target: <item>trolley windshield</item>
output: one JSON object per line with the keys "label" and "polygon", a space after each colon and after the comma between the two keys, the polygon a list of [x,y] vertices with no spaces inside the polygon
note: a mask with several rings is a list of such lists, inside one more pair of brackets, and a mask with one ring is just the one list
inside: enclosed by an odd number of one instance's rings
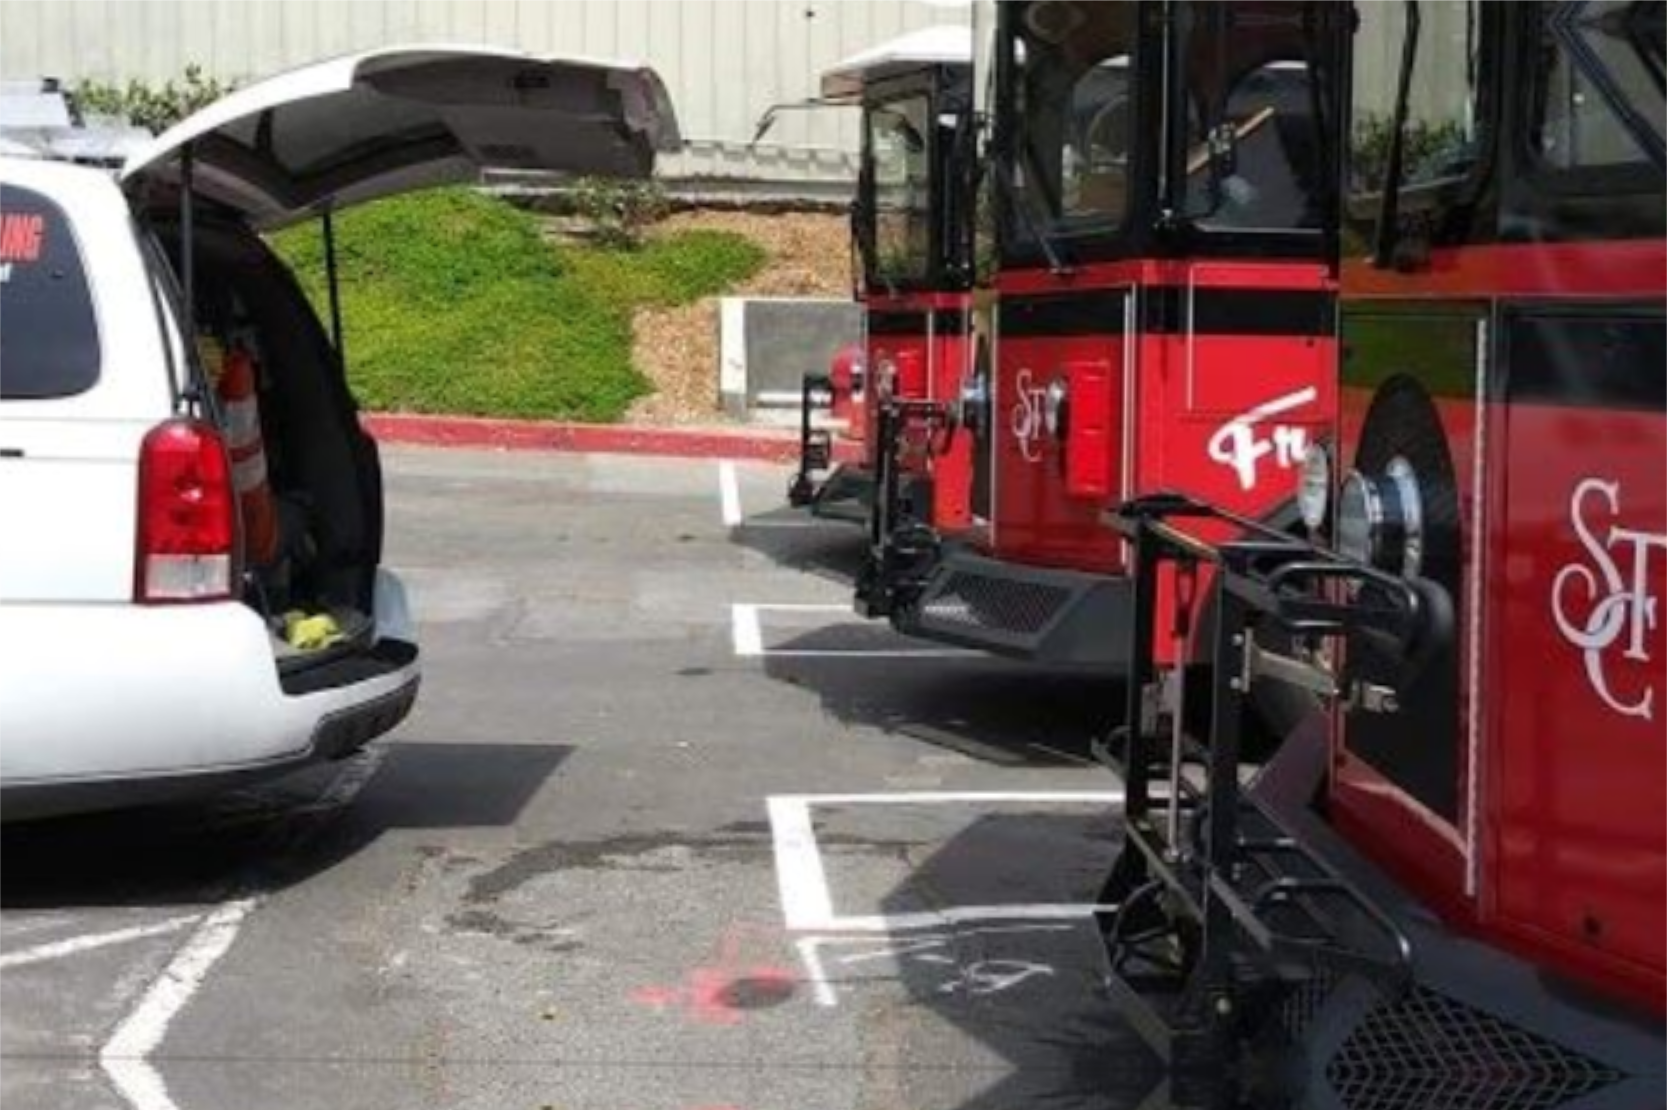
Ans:
{"label": "trolley windshield", "polygon": [[872,244],[869,284],[881,288],[918,284],[929,279],[933,266],[933,130],[931,98],[923,92],[866,108],[864,114],[865,144],[871,184]]}
{"label": "trolley windshield", "polygon": [[1006,262],[1077,261],[1162,252],[1164,234],[1183,227],[1192,254],[1311,253],[1328,210],[1333,160],[1328,134],[1335,118],[1331,36],[1325,31],[1321,3],[1182,3],[1169,6],[1168,20],[1154,19],[1158,5],[1038,1],[1003,6],[997,67],[1003,108],[998,145],[1004,196],[1002,231]]}
{"label": "trolley windshield", "polygon": [[863,102],[863,166],[852,228],[862,257],[863,286],[887,294],[905,290],[964,288],[969,280],[971,157],[973,151],[969,68],[963,64],[927,67],[865,90]]}

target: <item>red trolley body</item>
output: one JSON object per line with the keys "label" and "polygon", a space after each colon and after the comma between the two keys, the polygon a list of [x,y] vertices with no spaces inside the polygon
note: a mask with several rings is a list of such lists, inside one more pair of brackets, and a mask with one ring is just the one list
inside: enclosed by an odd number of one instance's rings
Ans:
{"label": "red trolley body", "polygon": [[[865,411],[866,466],[872,474],[880,472],[879,452],[887,448],[879,426],[880,406],[890,399],[916,403],[945,414],[956,406],[972,366],[971,315],[973,296],[969,288],[947,291],[869,291],[867,295],[867,357],[878,387],[874,401]],[[916,433],[893,447],[901,470],[900,491],[909,501],[908,511],[935,528],[952,533],[971,525],[970,501],[973,472],[971,439],[948,434],[947,424],[936,428],[925,422]]]}
{"label": "red trolley body", "polygon": [[[1667,1105],[1667,294],[1667,91],[1663,4],[1633,0],[1505,4],[1355,3],[1340,234],[1339,412],[1335,427],[1304,456],[1296,500],[1306,539],[1190,498],[1156,497],[1122,505],[1112,521],[1133,552],[1137,587],[1126,739],[1116,759],[1125,779],[1128,847],[1102,894],[1114,986],[1204,1096],[1182,1105],[1228,1105],[1266,1079],[1284,1106],[1331,1107],[1517,1106],[1601,1110]],[[1205,562],[1216,570],[1207,735],[1181,710],[1170,733],[1142,717],[1172,618],[1162,610],[1161,572]],[[1253,780],[1242,774],[1241,747],[1251,697],[1267,686],[1299,687],[1315,708]]]}
{"label": "red trolley body", "polygon": [[[1255,516],[1268,514],[1289,497],[1290,478],[1305,449],[1335,413],[1333,313],[1334,279],[1323,264],[1291,260],[1140,259],[1085,267],[1066,278],[1032,270],[1002,274],[997,283],[1000,321],[994,384],[994,478],[989,527],[979,547],[999,560],[1120,576],[1126,570],[1122,545],[1100,520],[1107,504],[1153,490],[1180,488]],[[1063,419],[1049,420],[1049,405],[1063,405]]]}
{"label": "red trolley body", "polygon": [[1305,448],[1335,415],[1335,271],[1331,217],[1341,19],[1326,3],[1076,3],[1000,4],[995,28],[993,153],[986,191],[993,208],[995,267],[980,309],[972,374],[950,443],[968,451],[975,469],[959,516],[971,526],[938,542],[929,559],[897,559],[874,574],[868,604],[910,634],[1050,662],[1102,665],[1121,658],[1130,597],[1124,546],[1101,522],[1107,506],[1156,489],[1184,489],[1259,516],[1277,513]]}
{"label": "red trolley body", "polygon": [[[1455,920],[1551,968],[1667,1014],[1667,506],[1667,238],[1664,226],[1662,7],[1657,4],[1486,5],[1363,6],[1353,111],[1357,136],[1385,119],[1401,138],[1399,186],[1386,189],[1387,161],[1358,156],[1352,178],[1343,284],[1342,412],[1335,457],[1351,460],[1327,538],[1364,562],[1434,582],[1451,598],[1458,632],[1452,644],[1421,673],[1393,717],[1342,712],[1335,727],[1329,807],[1339,828]],[[1359,643],[1349,649],[1366,673],[1394,669]],[[1374,70],[1365,49],[1389,51],[1399,64]]]}
{"label": "red trolley body", "polygon": [[[917,31],[860,53],[822,75],[823,103],[862,106],[862,168],[852,212],[852,239],[859,265],[855,295],[863,307],[864,338],[856,354],[842,349],[828,373],[807,376],[803,399],[801,464],[789,487],[789,500],[820,515],[861,522],[867,519],[877,465],[879,410],[886,400],[921,401],[955,395],[966,373],[965,333],[971,276],[969,221],[965,213],[966,162],[973,148],[970,33],[966,27],[939,26]],[[813,426],[812,411],[825,406],[845,422],[844,437],[856,445],[856,460],[835,467],[832,435]],[[930,460],[919,450],[909,460],[909,471],[918,478],[934,471],[952,474],[958,456]]]}

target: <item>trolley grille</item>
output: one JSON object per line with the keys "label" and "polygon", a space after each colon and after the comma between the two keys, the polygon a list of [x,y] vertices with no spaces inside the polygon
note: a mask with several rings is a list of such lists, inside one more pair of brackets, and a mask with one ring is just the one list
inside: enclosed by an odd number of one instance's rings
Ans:
{"label": "trolley grille", "polygon": [[1325,1070],[1329,1084],[1346,1110],[1548,1110],[1602,1089],[1624,1078],[1618,1072],[1574,1051],[1421,986],[1396,1003],[1376,1009],[1347,1039]]}
{"label": "trolley grille", "polygon": [[941,588],[928,596],[922,604],[922,615],[936,624],[955,625],[977,629],[990,629],[1030,636],[1040,634],[1071,600],[1072,591],[1065,587],[993,577],[971,571],[957,570],[949,575]]}
{"label": "trolley grille", "polygon": [[1279,1025],[1289,1044],[1299,1044],[1315,1020],[1335,985],[1333,976],[1323,971],[1317,971],[1288,993],[1279,1008],[1278,1015]]}

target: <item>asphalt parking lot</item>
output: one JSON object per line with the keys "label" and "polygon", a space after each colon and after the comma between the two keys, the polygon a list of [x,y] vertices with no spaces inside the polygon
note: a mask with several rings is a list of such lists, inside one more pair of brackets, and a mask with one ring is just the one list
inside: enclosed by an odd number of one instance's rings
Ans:
{"label": "asphalt parking lot", "polygon": [[664,1110],[1140,1108],[1157,1084],[1156,1064],[1108,1008],[1088,909],[1117,847],[1117,781],[1085,756],[1119,704],[1115,685],[912,644],[850,616],[846,583],[862,541],[853,527],[811,522],[781,509],[784,467],[706,461],[389,449],[389,563],[406,577],[422,625],[425,683],[416,714],[391,737],[352,761],[198,804],[6,829],[0,883],[0,1102],[10,1109],[209,1110],[400,1107]]}

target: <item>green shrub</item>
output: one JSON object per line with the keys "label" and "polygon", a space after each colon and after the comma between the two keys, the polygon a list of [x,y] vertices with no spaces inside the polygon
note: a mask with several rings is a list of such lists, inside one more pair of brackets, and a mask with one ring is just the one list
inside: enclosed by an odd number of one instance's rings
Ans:
{"label": "green shrub", "polygon": [[643,232],[647,226],[665,217],[670,210],[669,197],[656,181],[623,181],[588,177],[579,179],[570,190],[571,201],[576,212],[588,222],[590,233],[601,245],[618,248],[635,248],[641,244]]}
{"label": "green shrub", "polygon": [[180,120],[235,90],[237,83],[206,76],[198,64],[187,65],[180,84],[171,79],[158,88],[133,79],[123,86],[88,80],[81,81],[71,90],[74,101],[81,113],[122,117],[133,124],[160,133]]}
{"label": "green shrub", "polygon": [[[1456,121],[1433,121],[1414,118],[1407,120],[1404,128],[1402,183],[1409,186],[1452,175],[1471,153],[1470,144],[1463,127]],[[1351,176],[1353,189],[1381,189],[1387,175],[1389,156],[1395,134],[1393,117],[1386,114],[1366,113],[1355,119],[1351,144]]]}
{"label": "green shrub", "polygon": [[[359,206],[337,217],[336,232],[347,358],[353,390],[368,409],[609,422],[619,419],[649,385],[631,362],[632,316],[639,307],[683,304],[722,291],[756,271],[765,258],[757,244],[728,232],[694,231],[648,241],[633,251],[598,245],[556,246],[544,241],[536,218],[496,199],[453,188]],[[326,295],[321,237],[316,227],[302,226],[274,235],[274,242],[322,313]]]}

